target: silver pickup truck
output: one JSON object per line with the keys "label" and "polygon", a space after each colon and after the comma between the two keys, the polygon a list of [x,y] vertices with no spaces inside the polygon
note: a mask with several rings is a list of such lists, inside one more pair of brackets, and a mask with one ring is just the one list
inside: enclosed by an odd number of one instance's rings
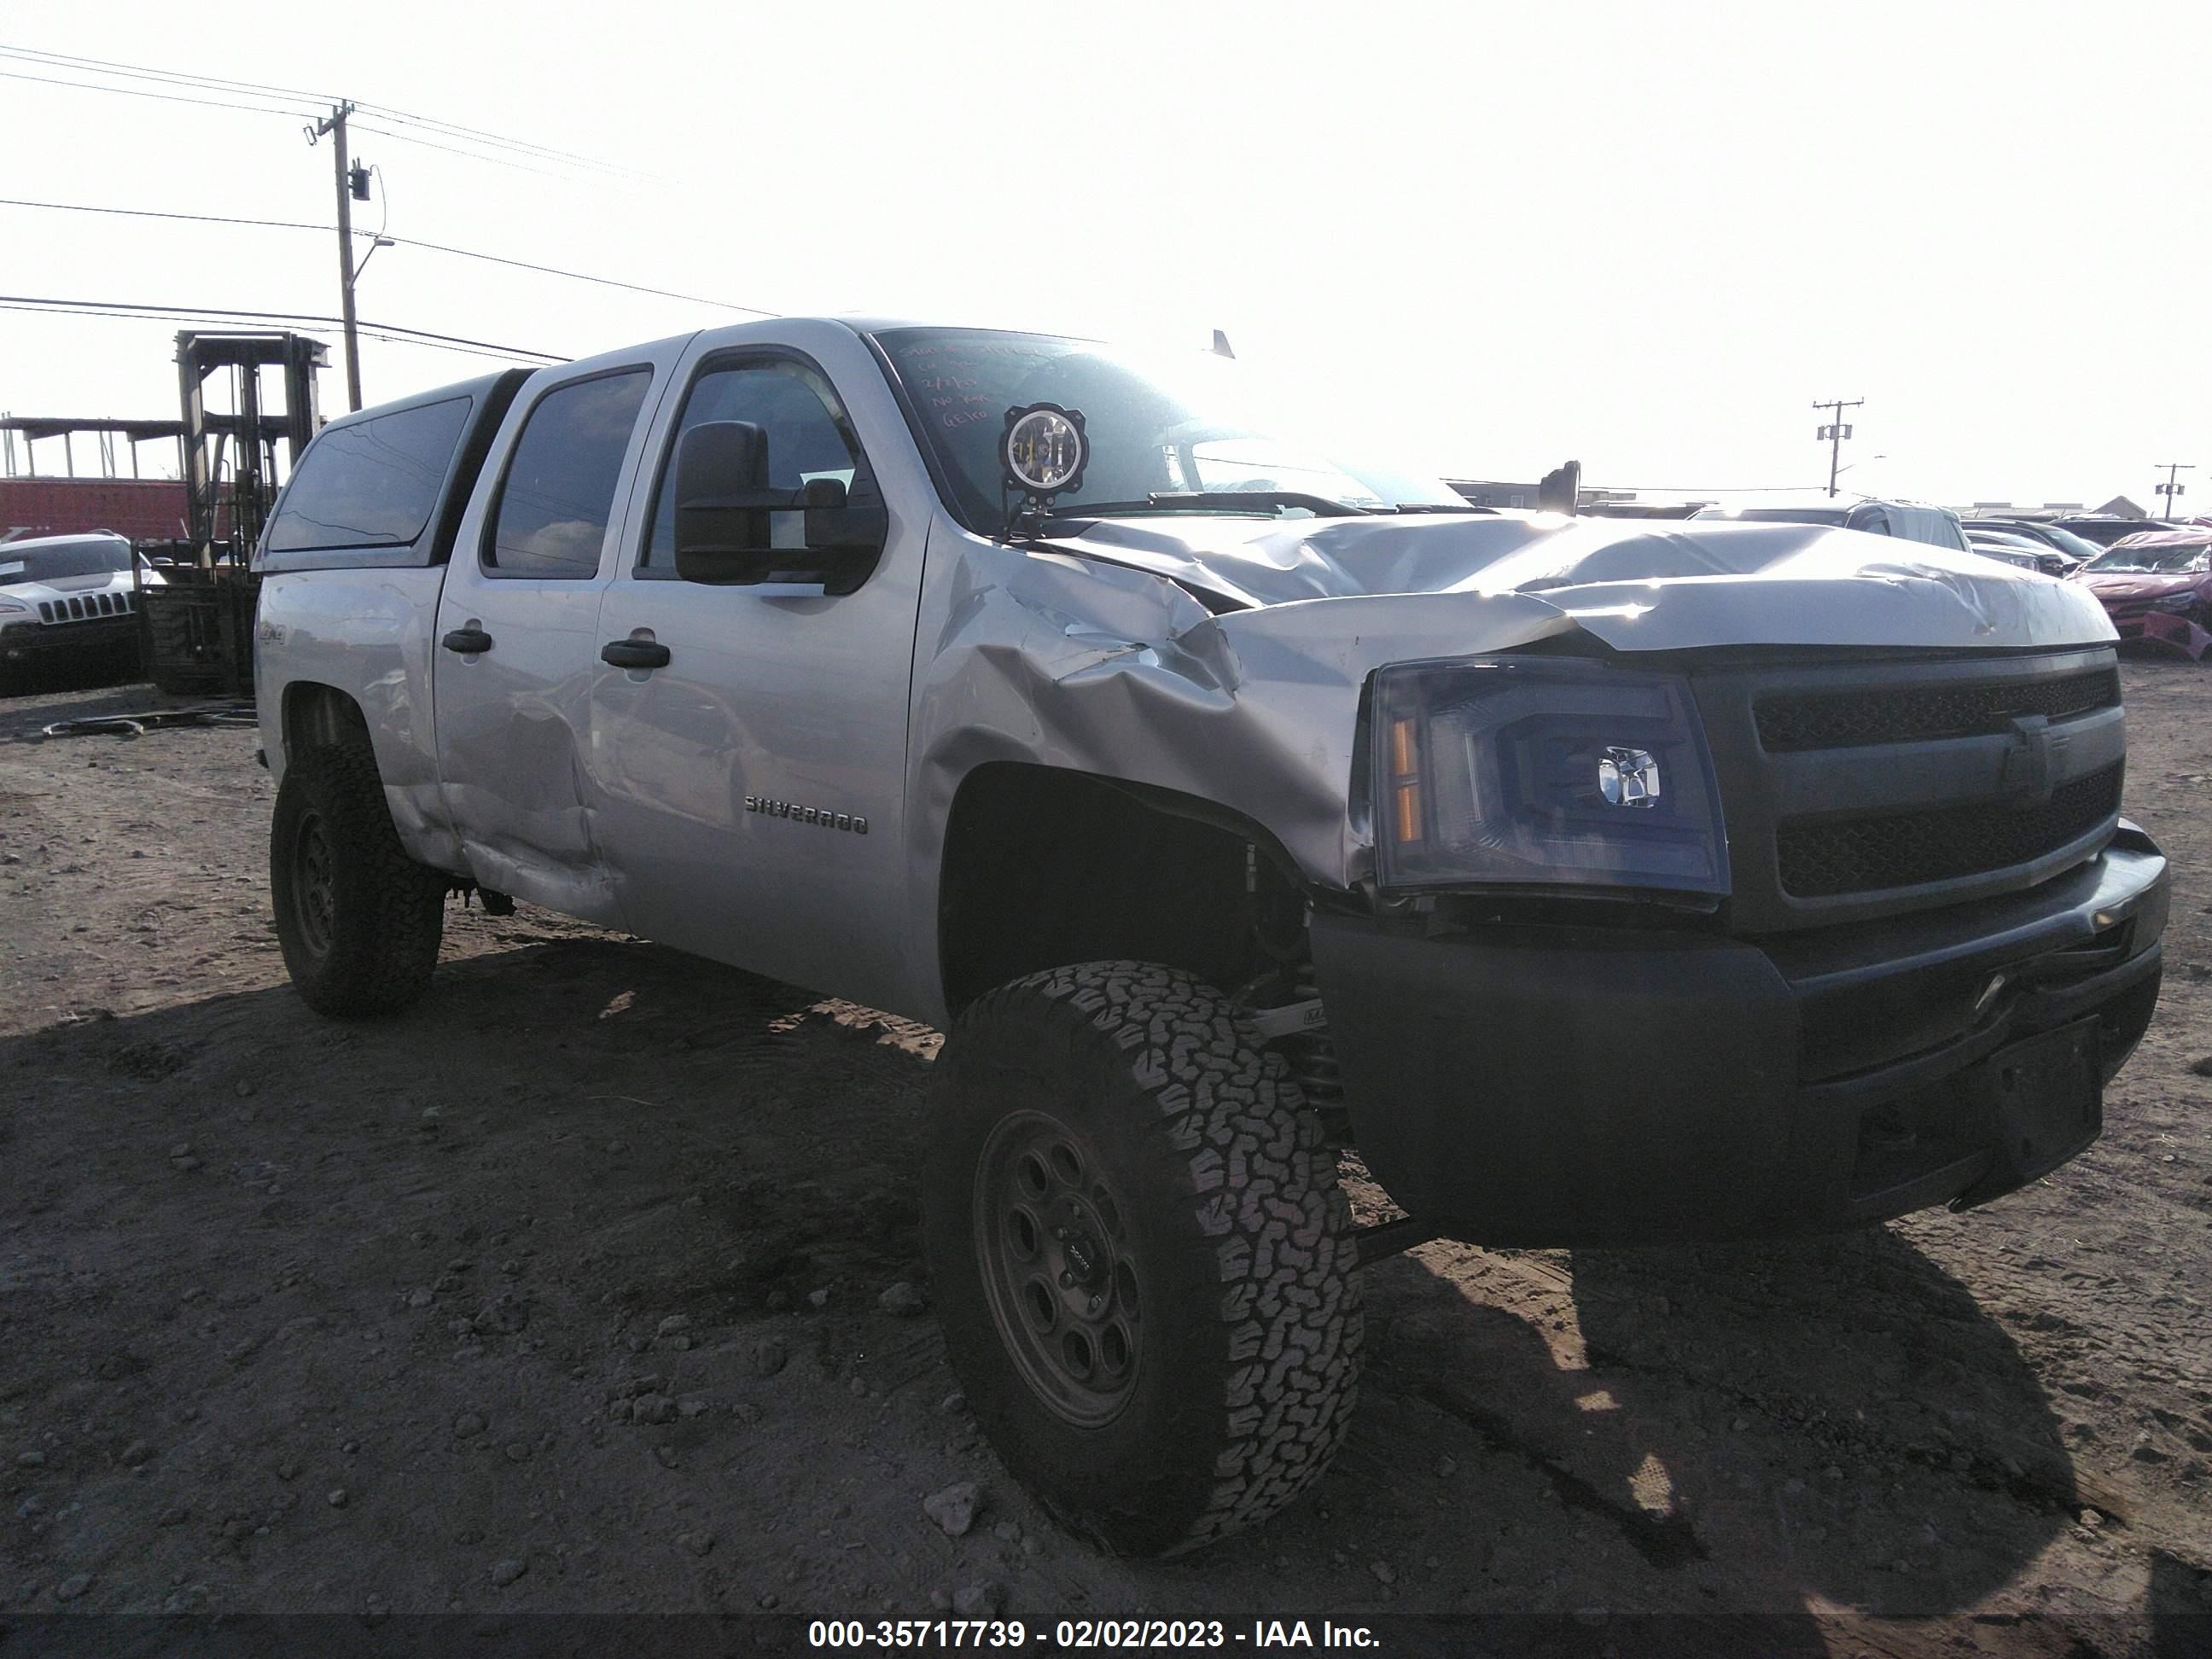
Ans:
{"label": "silver pickup truck", "polygon": [[[933,1295],[969,1401],[1003,1460],[1072,1529],[1125,1553],[1188,1550],[1266,1517],[1314,1480],[1342,1440],[1360,1371],[1360,1261],[1429,1235],[1524,1247],[1732,1239],[1854,1226],[2004,1194],[2083,1150],[2157,1000],[2169,881],[2159,848],[2119,815],[2125,739],[2112,628],[2088,592],[1983,559],[1821,525],[1595,521],[1470,511],[1444,487],[1278,431],[1218,358],[1155,361],[1067,337],[840,319],[756,323],[451,386],[332,422],[301,458],[262,544],[257,685],[275,805],[270,886],[288,967],[307,1001],[332,1016],[390,1013],[423,993],[453,895],[530,902],[941,1027],[920,1182]],[[1355,1225],[1338,1174],[1354,1151],[1403,1215]]]}

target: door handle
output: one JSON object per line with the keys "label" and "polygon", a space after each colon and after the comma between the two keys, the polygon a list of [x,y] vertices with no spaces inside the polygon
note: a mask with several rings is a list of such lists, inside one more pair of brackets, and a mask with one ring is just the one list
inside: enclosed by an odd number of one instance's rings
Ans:
{"label": "door handle", "polygon": [[653,641],[624,639],[608,642],[599,653],[603,661],[618,668],[635,670],[653,669],[667,665],[672,659],[668,647]]}
{"label": "door handle", "polygon": [[464,628],[449,631],[443,637],[441,642],[445,649],[465,654],[478,653],[490,650],[494,643],[491,635],[478,628]]}

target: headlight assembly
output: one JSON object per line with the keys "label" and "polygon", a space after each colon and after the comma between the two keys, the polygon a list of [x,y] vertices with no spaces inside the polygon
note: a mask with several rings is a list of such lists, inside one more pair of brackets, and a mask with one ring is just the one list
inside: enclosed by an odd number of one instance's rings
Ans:
{"label": "headlight assembly", "polygon": [[2197,594],[2185,591],[2158,597],[2151,602],[2151,609],[2162,612],[2180,613],[2188,611],[2195,608],[2198,602]]}
{"label": "headlight assembly", "polygon": [[1686,680],[1675,676],[1612,669],[1598,663],[1558,658],[1496,658],[1397,665],[1378,672],[1374,699],[1374,830],[1382,886],[1397,891],[1491,884],[1631,888],[1722,896],[1729,890],[1725,836],[1713,769]]}

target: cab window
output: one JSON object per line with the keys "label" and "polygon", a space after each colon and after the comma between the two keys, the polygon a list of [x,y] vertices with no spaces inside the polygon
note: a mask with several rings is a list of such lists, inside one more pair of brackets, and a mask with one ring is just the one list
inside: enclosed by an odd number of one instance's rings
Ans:
{"label": "cab window", "polygon": [[404,545],[418,539],[429,520],[472,407],[472,399],[463,396],[326,428],[307,451],[267,532],[266,549],[275,552]]}
{"label": "cab window", "polygon": [[[692,384],[675,430],[666,445],[646,543],[639,561],[641,574],[674,576],[674,459],[684,434],[702,422],[736,421],[758,425],[766,438],[768,489],[797,490],[813,479],[834,478],[853,489],[864,470],[857,440],[833,389],[817,370],[792,360],[757,360],[707,367]],[[775,545],[802,545],[803,527],[798,514],[776,513],[769,517]]]}
{"label": "cab window", "polygon": [[651,380],[651,370],[638,368],[558,386],[541,398],[529,413],[503,477],[483,547],[483,564],[494,574],[518,577],[589,579],[598,571],[627,447]]}

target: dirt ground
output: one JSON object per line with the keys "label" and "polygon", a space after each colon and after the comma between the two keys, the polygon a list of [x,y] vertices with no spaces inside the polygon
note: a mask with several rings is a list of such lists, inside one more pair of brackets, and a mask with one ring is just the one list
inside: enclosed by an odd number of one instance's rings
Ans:
{"label": "dirt ground", "polygon": [[[0,702],[0,1650],[9,1618],[82,1611],[343,1613],[371,1631],[394,1613],[781,1612],[872,1618],[999,1607],[1032,1624],[1110,1614],[1236,1619],[1535,1611],[1620,1653],[1646,1651],[1641,1614],[1789,1614],[1803,1652],[2197,1653],[2212,1605],[2212,1139],[2205,1128],[2212,1031],[2212,675],[2194,667],[2130,665],[2129,811],[2164,842],[2178,872],[2164,1002],[2147,1041],[2111,1092],[2104,1140],[2052,1177],[1974,1214],[1929,1214],[1856,1237],[1762,1248],[1563,1253],[1428,1245],[1372,1271],[1365,1395],[1347,1451],[1316,1493],[1270,1526],[1197,1558],[1161,1565],[1109,1560],[1064,1536],[1004,1477],[963,1411],[932,1319],[886,1310],[885,1291],[923,1283],[916,1240],[916,1108],[937,1040],[922,1029],[539,913],[453,912],[434,994],[397,1020],[342,1025],[313,1017],[289,989],[271,930],[264,865],[272,789],[249,729],[39,741],[47,720],[157,702],[143,686]],[[981,1483],[979,1518],[956,1538],[925,1514],[924,1498],[960,1481]],[[1810,1615],[1944,1614],[1935,1625]]]}

